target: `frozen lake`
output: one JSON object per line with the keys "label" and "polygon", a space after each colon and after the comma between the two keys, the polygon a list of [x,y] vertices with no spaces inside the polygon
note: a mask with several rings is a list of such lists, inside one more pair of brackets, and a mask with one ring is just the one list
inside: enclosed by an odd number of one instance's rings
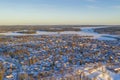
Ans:
{"label": "frozen lake", "polygon": [[[102,27],[81,27],[80,29],[82,30],[78,31],[68,31],[58,32],[54,32],[40,31],[36,31],[36,33],[34,34],[27,34],[14,32],[0,33],[1,35],[12,36],[17,36],[30,35],[54,35],[67,34],[76,34],[84,36],[93,36],[93,39],[106,40],[116,40],[115,36],[116,37],[119,37],[117,35],[103,34],[101,34],[94,32],[94,29],[99,28],[104,28]],[[78,28],[78,27],[77,26],[77,28]]]}
{"label": "frozen lake", "polygon": [[95,39],[104,40],[117,40],[114,38],[119,36],[115,35],[105,34],[100,34],[94,31],[94,29],[99,28],[104,28],[102,27],[84,27],[86,28],[81,28],[81,32],[84,33],[86,33],[86,35],[90,35],[94,36]]}

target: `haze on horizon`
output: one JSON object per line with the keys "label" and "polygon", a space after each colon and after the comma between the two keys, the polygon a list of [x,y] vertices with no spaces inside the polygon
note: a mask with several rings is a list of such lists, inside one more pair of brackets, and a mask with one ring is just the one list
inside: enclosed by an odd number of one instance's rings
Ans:
{"label": "haze on horizon", "polygon": [[73,24],[93,24],[98,25],[105,24],[112,25],[110,24],[116,25],[114,24],[119,25],[120,23],[120,0],[0,0],[0,25],[37,25],[41,25],[48,24],[46,25],[58,24],[56,25],[63,24],[63,25],[66,24],[70,25]]}

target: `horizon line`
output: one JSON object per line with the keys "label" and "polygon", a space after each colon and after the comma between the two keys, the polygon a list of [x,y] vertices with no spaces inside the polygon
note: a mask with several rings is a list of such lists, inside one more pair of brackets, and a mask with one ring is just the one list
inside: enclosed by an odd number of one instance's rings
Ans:
{"label": "horizon line", "polygon": [[67,26],[80,26],[84,25],[83,26],[87,25],[91,25],[95,26],[93,25],[98,26],[109,26],[110,25],[110,26],[114,25],[115,26],[120,26],[120,24],[9,24],[7,25],[5,24],[1,25],[0,23],[0,26],[60,26],[58,25]]}

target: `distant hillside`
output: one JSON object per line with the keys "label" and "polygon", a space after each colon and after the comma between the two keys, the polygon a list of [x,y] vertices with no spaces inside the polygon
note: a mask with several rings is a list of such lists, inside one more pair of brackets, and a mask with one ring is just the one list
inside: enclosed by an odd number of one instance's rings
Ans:
{"label": "distant hillside", "polygon": [[102,25],[2,25],[4,26],[0,26],[0,33],[4,32],[13,31],[27,30],[31,30],[35,31],[33,30],[37,31],[35,30],[48,31],[65,31],[63,30],[68,31],[80,31],[80,29],[74,28],[72,27],[91,27],[104,26]]}
{"label": "distant hillside", "polygon": [[120,26],[113,26],[112,27],[104,28],[100,28],[94,30],[99,33],[111,34],[120,35]]}

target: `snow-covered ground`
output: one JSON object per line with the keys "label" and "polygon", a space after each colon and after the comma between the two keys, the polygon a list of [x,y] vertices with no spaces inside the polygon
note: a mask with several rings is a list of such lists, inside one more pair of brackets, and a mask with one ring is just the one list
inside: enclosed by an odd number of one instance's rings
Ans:
{"label": "snow-covered ground", "polygon": [[[94,32],[94,29],[99,28],[104,28],[102,27],[84,27],[80,28],[82,30],[80,31],[68,31],[58,32],[54,32],[40,31],[36,31],[36,33],[34,34],[26,34],[14,32],[0,33],[1,35],[5,35],[10,36],[8,35],[16,36],[29,35],[56,35],[60,34],[58,35],[63,34],[76,34],[84,36],[93,36],[94,39],[105,40],[117,40],[113,37],[119,37],[117,35],[103,34],[101,34]],[[78,28],[78,27],[77,26],[77,28]]]}
{"label": "snow-covered ground", "polygon": [[120,80],[120,74],[117,74],[108,70],[109,75],[114,79],[112,80]]}

